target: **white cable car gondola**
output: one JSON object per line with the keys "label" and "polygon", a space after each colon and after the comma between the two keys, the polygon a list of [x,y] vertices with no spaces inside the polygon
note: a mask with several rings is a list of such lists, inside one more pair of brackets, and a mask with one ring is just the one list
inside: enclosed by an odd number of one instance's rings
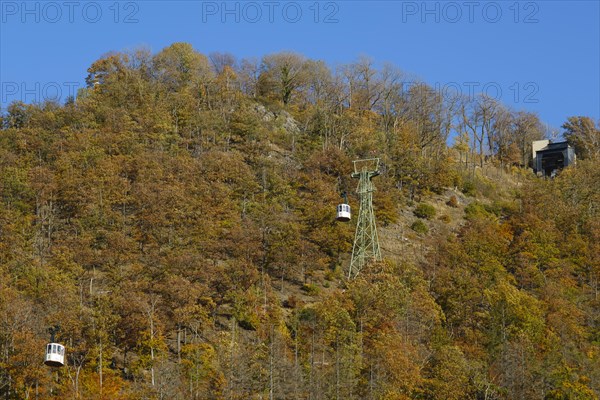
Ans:
{"label": "white cable car gondola", "polygon": [[63,345],[55,342],[55,333],[60,330],[60,326],[56,326],[49,329],[51,336],[51,342],[47,344],[46,349],[45,355],[44,364],[51,367],[60,367],[64,366],[65,348]]}
{"label": "white cable car gondola", "polygon": [[347,204],[339,204],[337,207],[337,215],[336,219],[339,221],[343,222],[347,222],[351,220],[351,209],[349,205]]}
{"label": "white cable car gondola", "polygon": [[44,364],[48,366],[55,367],[60,367],[64,366],[65,347],[63,345],[56,343],[49,343],[46,347],[46,351]]}
{"label": "white cable car gondola", "polygon": [[337,211],[336,220],[340,221],[341,222],[347,222],[351,220],[351,209],[348,203],[347,196],[345,192],[341,195],[344,197],[345,202],[337,206]]}

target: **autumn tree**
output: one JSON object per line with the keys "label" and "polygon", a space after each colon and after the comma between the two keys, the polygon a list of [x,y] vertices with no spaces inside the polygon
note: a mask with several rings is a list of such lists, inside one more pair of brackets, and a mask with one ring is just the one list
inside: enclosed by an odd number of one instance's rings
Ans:
{"label": "autumn tree", "polygon": [[571,145],[575,148],[576,154],[583,159],[597,159],[600,153],[600,127],[599,129],[590,117],[577,116],[579,117],[569,117],[567,121],[561,126],[565,131],[563,134],[569,143]]}

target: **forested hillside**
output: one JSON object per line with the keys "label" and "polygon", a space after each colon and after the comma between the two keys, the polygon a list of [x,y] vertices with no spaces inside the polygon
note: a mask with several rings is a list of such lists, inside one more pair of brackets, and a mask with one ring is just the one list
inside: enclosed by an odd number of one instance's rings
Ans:
{"label": "forested hillside", "polygon": [[[550,179],[536,178],[530,170],[531,142],[545,135],[535,114],[511,109],[488,97],[443,96],[423,83],[406,84],[410,77],[391,65],[377,69],[367,58],[335,68],[297,54],[283,53],[239,61],[227,54],[201,55],[182,42],[154,54],[143,50],[105,55],[89,67],[88,86],[63,105],[13,103],[2,117],[0,135],[0,398],[5,399],[486,399],[600,399],[600,127],[588,118],[574,117],[564,123],[565,136],[578,151],[578,163]],[[345,190],[355,211],[358,205],[352,173],[352,159],[381,157],[381,175],[375,179],[374,205],[381,237],[383,261],[370,264],[353,280],[346,279],[355,224],[335,222],[335,208]],[[56,339],[66,346],[66,367],[52,369],[42,364],[49,326],[61,325]]]}

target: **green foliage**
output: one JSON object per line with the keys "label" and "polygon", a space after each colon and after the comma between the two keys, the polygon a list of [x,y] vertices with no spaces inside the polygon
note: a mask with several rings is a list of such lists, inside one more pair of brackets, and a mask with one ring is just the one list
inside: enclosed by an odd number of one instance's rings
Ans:
{"label": "green foliage", "polygon": [[476,186],[474,182],[470,181],[464,181],[461,190],[464,194],[468,196],[475,197],[476,195]]}
{"label": "green foliage", "polygon": [[302,290],[307,294],[311,296],[315,296],[319,294],[320,291],[318,286],[316,284],[312,283],[307,283],[302,286]]}
{"label": "green foliage", "polygon": [[429,220],[433,218],[435,216],[436,212],[435,208],[432,205],[424,203],[421,203],[414,209],[413,214],[419,218],[427,219]]}
{"label": "green foliage", "polygon": [[518,212],[517,208],[518,206],[516,202],[508,201],[495,201],[490,204],[486,204],[475,201],[465,207],[465,216],[467,219],[490,218],[505,218],[515,214]]}
{"label": "green foliage", "polygon": [[428,227],[424,222],[420,220],[415,220],[411,225],[411,229],[420,234],[426,234],[430,231]]}
{"label": "green foliage", "polygon": [[485,218],[492,218],[494,215],[494,210],[491,206],[475,201],[474,201],[469,204],[464,209],[466,218],[471,220]]}

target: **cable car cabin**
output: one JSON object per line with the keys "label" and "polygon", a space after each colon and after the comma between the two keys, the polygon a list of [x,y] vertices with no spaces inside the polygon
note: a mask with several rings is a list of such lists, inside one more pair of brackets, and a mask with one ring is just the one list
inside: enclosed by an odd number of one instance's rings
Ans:
{"label": "cable car cabin", "polygon": [[337,207],[337,215],[336,219],[339,221],[344,222],[350,221],[351,217],[351,209],[349,205],[347,204],[339,204]]}
{"label": "cable car cabin", "polygon": [[56,343],[47,344],[44,364],[48,366],[55,367],[60,367],[64,366],[64,362],[65,348],[63,345]]}

